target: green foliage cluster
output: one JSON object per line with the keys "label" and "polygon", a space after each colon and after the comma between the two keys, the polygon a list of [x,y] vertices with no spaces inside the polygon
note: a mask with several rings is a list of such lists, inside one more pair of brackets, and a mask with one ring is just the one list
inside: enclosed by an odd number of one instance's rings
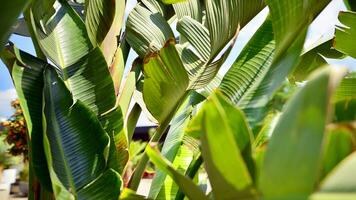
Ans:
{"label": "green foliage cluster", "polygon": [[[6,1],[0,9],[0,23],[5,29],[0,30],[1,58],[11,73],[28,128],[30,171],[30,186],[29,199],[88,200],[147,199],[286,199],[355,199],[356,184],[353,172],[356,166],[355,143],[356,75],[345,68],[328,65],[326,58],[339,59],[350,56],[355,58],[356,18],[353,0],[344,0],[349,10],[340,13],[339,18],[343,26],[336,27],[335,36],[321,40],[303,50],[309,26],[331,0],[161,0],[141,0],[124,21],[126,0],[93,0],[77,1],[55,0],[34,0],[29,1]],[[218,73],[231,51],[240,31],[267,5],[270,13],[224,76]],[[147,145],[141,146],[131,140],[141,112],[157,125]],[[19,32],[25,27],[36,49],[36,56],[24,52],[10,43],[4,47],[10,31]],[[135,193],[150,160],[157,169],[147,197]],[[132,65],[126,64],[131,48],[138,56]],[[22,10],[25,24],[11,27]],[[157,144],[168,128],[168,134],[162,146]],[[129,163],[135,167],[131,176]]]}

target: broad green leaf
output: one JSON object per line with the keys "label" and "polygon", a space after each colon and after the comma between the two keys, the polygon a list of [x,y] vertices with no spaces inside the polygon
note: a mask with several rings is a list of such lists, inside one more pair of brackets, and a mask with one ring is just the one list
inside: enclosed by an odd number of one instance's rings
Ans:
{"label": "broad green leaf", "polygon": [[[115,157],[120,163],[113,164],[113,169],[117,170],[121,173],[125,166],[128,158],[127,151],[127,141],[125,133],[121,131],[123,127],[123,116],[120,109],[117,112],[115,107],[116,99],[114,85],[104,58],[99,48],[97,47],[90,52],[76,63],[63,69],[63,73],[64,81],[66,81],[68,87],[73,95],[74,100],[79,100],[89,108],[97,115],[106,131],[112,138],[115,138],[115,143],[111,143],[111,146],[110,157]],[[117,154],[114,149],[115,145],[118,150],[118,155],[111,155],[112,154]]]}
{"label": "broad green leaf", "polygon": [[150,146],[146,146],[146,151],[151,160],[158,168],[162,170],[170,176],[178,185],[182,191],[186,194],[188,198],[192,199],[207,200],[208,198],[200,189],[197,185],[195,185],[193,181],[176,171],[170,163],[164,157],[160,155],[158,150],[157,149]]}
{"label": "broad green leaf", "polygon": [[[208,99],[201,109],[201,137],[202,153],[204,160],[205,168],[208,174],[211,185],[214,198],[219,199],[227,199],[250,198],[256,195],[256,191],[252,188],[253,181],[249,172],[248,167],[243,158],[242,152],[250,142],[250,138],[243,125],[245,123],[241,117],[241,113],[232,106],[227,111],[223,108],[228,103],[219,96],[220,94],[215,93],[208,98]],[[234,117],[233,121],[235,125],[231,126],[232,124],[228,122],[231,117]],[[234,114],[228,114],[229,112]]]}
{"label": "broad green leaf", "polygon": [[188,76],[180,59],[173,40],[169,40],[165,45],[158,53],[154,53],[145,58],[143,70],[145,78],[143,88],[143,98],[149,111],[160,124],[168,118],[166,117],[172,116],[175,112],[180,103],[185,96],[188,85]]}
{"label": "broad green leaf", "polygon": [[254,164],[252,158],[252,143],[254,140],[253,134],[246,120],[246,118],[243,112],[238,109],[229,102],[226,99],[221,93],[218,93],[217,98],[219,102],[224,110],[228,120],[227,120],[232,131],[234,138],[235,143],[237,144],[242,156],[249,171],[251,177],[253,178],[255,177],[255,173]]}
{"label": "broad green leaf", "polygon": [[7,66],[12,77],[20,103],[26,122],[30,144],[30,156],[31,166],[33,169],[42,186],[48,190],[52,190],[51,185],[51,181],[49,178],[49,174],[46,160],[43,148],[42,108],[42,100],[43,96],[42,92],[43,88],[43,71],[49,64],[41,60],[34,57],[33,56],[18,49],[14,46],[8,46],[1,52],[0,57]]}
{"label": "broad green leaf", "polygon": [[305,198],[312,193],[318,178],[321,161],[322,144],[324,139],[325,124],[330,121],[330,107],[331,95],[344,74],[344,70],[334,70],[331,68],[326,68],[312,75],[309,82],[289,101],[274,130],[268,145],[263,164],[260,178],[259,187],[263,195],[266,199],[289,198]]}
{"label": "broad green leaf", "polygon": [[344,55],[333,48],[333,39],[329,39],[331,40],[322,41],[318,41],[318,42],[315,47],[313,47],[309,49],[302,54],[301,59],[297,66],[294,69],[294,70],[290,76],[290,80],[295,81],[301,82],[305,80],[311,72],[320,67],[327,64],[327,61],[323,58],[325,57],[330,58],[339,58],[343,56]]}
{"label": "broad green leaf", "polygon": [[91,183],[82,189],[78,191],[78,200],[118,200],[122,183],[120,175],[115,171],[111,169],[107,169],[104,173]]}
{"label": "broad green leaf", "polygon": [[89,37],[91,41],[93,46],[99,46],[102,50],[105,57],[106,63],[110,66],[115,58],[115,52],[119,51],[118,46],[119,39],[124,17],[125,9],[125,0],[86,0],[86,15],[85,22]]}
{"label": "broad green leaf", "polygon": [[91,42],[94,47],[101,44],[107,35],[113,23],[116,12],[115,8],[118,1],[112,0],[111,1],[105,0],[85,0],[85,15],[86,13],[85,22],[86,28]]}
{"label": "broad green leaf", "polygon": [[74,103],[69,92],[60,78],[53,69],[46,69],[45,74],[44,99],[44,124],[46,127],[45,132],[45,136],[48,140],[50,146],[51,154],[46,157],[52,157],[52,161],[53,167],[58,177],[67,189],[73,190],[73,192],[91,182],[98,176],[101,171],[105,169],[107,156],[107,151],[109,144],[109,137],[102,128],[99,121],[95,115],[79,101]]}
{"label": "broad green leaf", "polygon": [[[92,48],[91,42],[88,37],[84,23],[74,10],[70,7],[66,1],[55,1],[54,5],[46,8],[48,10],[41,10],[43,8],[37,4],[43,3],[39,0],[34,0],[34,4],[31,8],[31,12],[34,20],[33,25],[39,43],[43,51],[50,60],[59,67],[63,69],[76,63],[80,59],[89,53]],[[40,16],[36,16],[43,12],[45,13]]]}
{"label": "broad green leaf", "polygon": [[356,42],[356,12],[348,11],[344,12],[340,12],[339,17],[340,22],[344,25],[342,26],[338,26],[335,33],[335,48],[340,51],[354,58],[356,58],[356,46],[354,45]]}
{"label": "broad green leaf", "polygon": [[[143,98],[143,95],[141,91],[137,90],[136,89],[133,95],[135,101],[139,106],[142,112],[149,121],[155,124],[159,124],[159,122],[155,119],[147,108],[147,107]],[[140,85],[142,91],[143,85],[143,81],[140,81],[138,85]]]}
{"label": "broad green leaf", "polygon": [[[183,64],[188,74],[189,78],[189,88],[194,89],[196,89],[192,86],[197,85],[197,81],[198,77],[202,75],[206,67],[203,60],[191,49],[186,45],[176,45],[177,49],[178,50]],[[207,84],[204,80],[203,84],[204,86]],[[216,70],[213,70],[213,71],[214,75]],[[202,87],[199,83],[198,87]],[[201,78],[199,81],[202,82]],[[210,82],[210,76],[209,78],[208,76],[209,80]],[[209,70],[210,73],[212,70]]]}
{"label": "broad green leaf", "polygon": [[47,60],[46,56],[45,55],[42,51],[39,44],[38,40],[35,34],[35,32],[32,25],[33,23],[33,17],[31,17],[31,10],[30,6],[23,12],[25,23],[26,21],[26,26],[30,35],[29,37],[31,37],[32,43],[34,47],[36,54],[37,57],[43,60]]}
{"label": "broad green leaf", "polygon": [[336,91],[336,92],[333,99],[335,102],[335,108],[334,121],[337,122],[348,122],[356,120],[356,114],[354,111],[356,108],[356,73],[354,72],[353,72],[344,77]]}
{"label": "broad green leaf", "polygon": [[355,1],[351,0],[344,0],[344,2],[346,6],[349,10],[356,11],[356,5]]}
{"label": "broad green leaf", "polygon": [[217,74],[211,82],[203,88],[197,91],[199,92],[199,93],[205,97],[207,97],[211,94],[218,88],[221,83],[222,79],[222,76],[219,74]]}
{"label": "broad green leaf", "polygon": [[354,112],[356,109],[356,99],[352,99],[350,100],[346,100],[335,103],[335,107],[334,122],[346,122],[355,121],[356,119],[356,112]]}
{"label": "broad green leaf", "polygon": [[173,4],[173,7],[177,16],[178,16],[178,19],[182,19],[185,16],[191,17],[193,19],[201,23],[202,23],[203,14],[202,11],[202,6],[199,0],[188,0]]}
{"label": "broad green leaf", "polygon": [[164,16],[164,6],[161,2],[154,0],[142,0],[142,3],[153,13],[161,13],[162,16]]}
{"label": "broad green leaf", "polygon": [[6,1],[1,5],[0,12],[1,13],[0,18],[1,29],[0,32],[0,51],[1,51],[7,42],[12,30],[11,29],[12,25],[16,22],[18,17],[24,9],[29,3],[29,1],[25,0],[16,0],[12,1]]}
{"label": "broad green leaf", "polygon": [[271,20],[267,19],[264,23],[250,40],[234,63],[224,77],[221,83],[220,88],[223,94],[236,104],[240,106],[240,102],[244,95],[247,96],[253,85],[258,85],[261,80],[263,74],[265,74],[269,69],[272,61],[275,44],[273,36],[272,25]]}
{"label": "broad green leaf", "polygon": [[250,90],[239,102],[239,106],[244,109],[252,126],[256,127],[266,114],[268,110],[267,105],[276,91],[281,87],[287,76],[298,62],[302,50],[306,35],[307,28],[311,22],[316,16],[329,2],[329,0],[316,1],[316,0],[301,1],[297,0],[284,1],[274,0],[268,0],[266,2],[270,9],[273,31],[276,45],[271,65],[267,71],[261,75],[261,77],[257,84],[252,85]]}
{"label": "broad green leaf", "polygon": [[279,58],[291,45],[296,39],[300,35],[305,35],[306,28],[316,16],[331,0],[308,0],[304,1],[294,0],[287,1],[271,0],[267,0],[266,2],[270,10],[272,19],[276,43],[276,57]]}
{"label": "broad green leaf", "polygon": [[[107,175],[107,168],[106,163],[108,158],[109,144],[109,136],[104,130],[95,114],[79,101],[73,102],[71,95],[61,79],[53,69],[47,68],[44,73],[45,82],[44,83],[44,119],[43,123],[46,131],[44,136],[46,157],[50,166],[51,178],[55,183],[53,187],[56,195],[62,194],[57,188],[59,184],[68,191],[77,199],[97,199],[96,196],[111,196],[105,199],[118,199],[120,185],[121,183],[119,176]],[[101,188],[94,194],[85,189],[90,188],[92,184],[101,185]],[[100,183],[105,181],[105,184]]]}
{"label": "broad green leaf", "polygon": [[[116,116],[111,119],[108,116],[104,117],[101,116],[115,108],[116,99],[114,85],[110,75],[108,67],[104,57],[99,47],[93,48],[88,38],[85,25],[81,19],[69,5],[65,0],[59,2],[55,2],[52,9],[47,10],[44,16],[39,17],[37,13],[33,13],[41,7],[32,7],[34,22],[34,29],[37,34],[40,45],[46,54],[59,68],[59,70],[66,84],[73,96],[75,101],[79,100],[93,111],[101,121],[102,125],[108,127],[106,130],[111,137],[116,138],[122,138],[116,145],[119,150],[127,148],[127,144],[122,147],[125,136],[119,133],[118,128],[114,130],[110,127],[122,127],[122,118],[118,114],[109,116]],[[119,164],[114,164],[114,166],[120,166],[122,170],[124,167],[124,163]],[[46,26],[39,25],[38,23],[46,20]],[[120,157],[127,159],[126,152],[122,155],[117,155]],[[117,154],[112,147],[111,154]],[[36,5],[42,2],[36,1]],[[55,13],[50,11],[54,9]],[[109,157],[118,157],[113,155]],[[115,169],[120,171],[118,168],[114,167]]]}
{"label": "broad green leaf", "polygon": [[139,104],[135,103],[135,104],[131,110],[127,118],[127,122],[126,126],[127,130],[127,135],[129,143],[132,139],[133,134],[142,111],[141,106],[140,108]]}
{"label": "broad green leaf", "polygon": [[322,173],[322,177],[323,177],[329,173],[337,164],[350,154],[352,153],[356,146],[354,141],[353,140],[355,139],[352,134],[351,130],[346,126],[335,124],[327,130],[326,135],[326,139],[323,156],[323,160],[322,167],[323,165]]}
{"label": "broad green leaf", "polygon": [[127,20],[126,30],[127,38],[126,38],[128,42],[131,46],[142,58],[149,53],[158,51],[163,47],[169,38],[174,38],[174,35],[169,25],[160,13],[154,13],[140,5],[137,5],[130,14]]}
{"label": "broad green leaf", "polygon": [[98,47],[91,51],[86,55],[79,60],[74,64],[67,67],[63,69],[63,78],[67,85],[69,89],[73,94],[74,100],[80,100],[86,105],[93,111],[97,114],[100,115],[111,110],[115,106],[116,100],[113,82],[110,75],[109,71],[102,53]]}
{"label": "broad green leaf", "polygon": [[[206,184],[207,182],[207,177],[201,178],[201,181],[199,177],[200,173],[199,171],[202,169],[203,158],[200,152],[198,154],[197,152],[193,159],[190,163],[186,171],[185,175],[198,183],[202,186],[205,187],[199,183]],[[185,199],[185,194],[180,190],[179,189],[177,193],[176,191],[175,199],[177,200],[181,200]],[[204,188],[205,192],[207,188]]]}
{"label": "broad green leaf", "polygon": [[233,37],[237,34],[239,30],[247,24],[258,12],[262,10],[265,5],[263,0],[234,0],[230,1],[224,0],[205,0],[206,15],[207,21],[207,28],[209,29],[211,46],[211,57],[215,58],[219,53]]}
{"label": "broad green leaf", "polygon": [[178,21],[177,26],[177,31],[179,31],[189,42],[197,51],[200,58],[206,62],[209,60],[210,56],[211,47],[210,43],[209,30],[203,25],[197,21],[189,17],[185,16]]}
{"label": "broad green leaf", "polygon": [[340,164],[336,166],[332,172],[325,178],[321,184],[320,188],[320,192],[325,193],[350,193],[354,195],[356,191],[356,180],[354,176],[354,170],[356,166],[356,153],[353,153],[343,160]]}
{"label": "broad green leaf", "polygon": [[[190,75],[190,84],[189,88],[194,89],[198,89],[206,86],[214,78],[230,52],[238,32],[243,27],[265,6],[262,0],[244,1],[225,1],[209,0],[205,1],[206,15],[206,20],[207,28],[197,21],[189,17],[183,18],[179,21],[177,29],[182,34],[183,38],[187,39],[192,46],[198,51],[199,56],[194,55],[192,51],[187,50],[183,51],[181,55],[183,62],[192,63],[189,65],[185,64],[186,67]],[[227,47],[226,51],[220,52],[226,47]],[[200,61],[195,58],[200,56]],[[206,44],[210,41],[210,45]],[[229,42],[232,45],[228,46]]]}

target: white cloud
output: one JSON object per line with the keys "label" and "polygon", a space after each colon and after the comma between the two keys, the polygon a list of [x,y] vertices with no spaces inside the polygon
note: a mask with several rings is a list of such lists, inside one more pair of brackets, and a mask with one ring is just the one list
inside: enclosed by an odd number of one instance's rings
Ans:
{"label": "white cloud", "polygon": [[13,113],[13,110],[11,106],[11,101],[17,98],[16,90],[14,89],[7,89],[9,90],[0,91],[0,118],[6,118],[10,117]]}

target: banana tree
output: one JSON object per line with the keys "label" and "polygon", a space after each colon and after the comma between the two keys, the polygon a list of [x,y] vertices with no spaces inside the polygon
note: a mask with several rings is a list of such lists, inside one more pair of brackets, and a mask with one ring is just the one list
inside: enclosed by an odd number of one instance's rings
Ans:
{"label": "banana tree", "polygon": [[[352,1],[345,1],[350,11],[340,13],[340,20],[345,26],[337,28],[334,38],[329,38],[308,49],[303,50],[308,27],[322,10],[329,4],[329,0],[288,1],[270,0],[161,0],[141,0],[124,20],[126,0],[93,0],[77,1],[55,0],[33,0],[27,3],[7,3],[17,9],[0,13],[3,18],[12,20],[0,21],[6,31],[0,32],[1,58],[11,73],[28,126],[31,176],[30,199],[146,199],[136,193],[147,164],[151,160],[158,168],[148,195],[149,199],[250,199],[325,199],[347,195],[355,189],[351,178],[346,184],[339,180],[349,174],[354,162],[354,99],[355,89],[354,74],[347,74],[346,70],[318,69],[328,62],[324,57],[337,59],[347,56],[354,56],[355,15]],[[129,158],[129,146],[139,116],[141,112],[158,125],[132,176],[127,180],[123,180]],[[240,32],[266,5],[270,11],[269,16],[251,39],[222,79],[218,73],[231,51]],[[4,48],[12,25],[22,10],[27,30],[33,42],[37,57],[16,48],[10,41]],[[304,81],[308,82],[285,105],[279,101],[278,92],[283,85],[298,87],[292,84]],[[199,174],[202,170],[207,173],[211,191],[201,190]],[[139,55],[131,65],[125,66],[131,48]],[[168,134],[161,149],[156,145],[169,127]],[[273,106],[273,102],[279,102],[279,109]],[[312,71],[319,71],[307,79]],[[123,182],[129,182],[126,189]]]}

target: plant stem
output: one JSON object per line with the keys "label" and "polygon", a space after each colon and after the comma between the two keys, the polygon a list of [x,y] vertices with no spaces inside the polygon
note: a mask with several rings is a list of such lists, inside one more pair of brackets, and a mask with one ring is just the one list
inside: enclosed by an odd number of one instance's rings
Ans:
{"label": "plant stem", "polygon": [[[137,190],[144,172],[149,159],[148,155],[145,153],[144,153],[135,170],[131,178],[129,183],[128,188],[134,191],[136,191]],[[171,117],[169,117],[169,120],[164,121],[156,130],[154,134],[149,143],[154,143],[159,142],[160,139],[165,132],[169,125]]]}
{"label": "plant stem", "polygon": [[[194,179],[194,178],[198,171],[200,167],[203,162],[203,158],[201,154],[200,153],[197,159],[192,161],[189,167],[186,172],[186,176],[192,179]],[[185,196],[185,194],[179,189],[176,196],[175,200],[183,200]]]}

